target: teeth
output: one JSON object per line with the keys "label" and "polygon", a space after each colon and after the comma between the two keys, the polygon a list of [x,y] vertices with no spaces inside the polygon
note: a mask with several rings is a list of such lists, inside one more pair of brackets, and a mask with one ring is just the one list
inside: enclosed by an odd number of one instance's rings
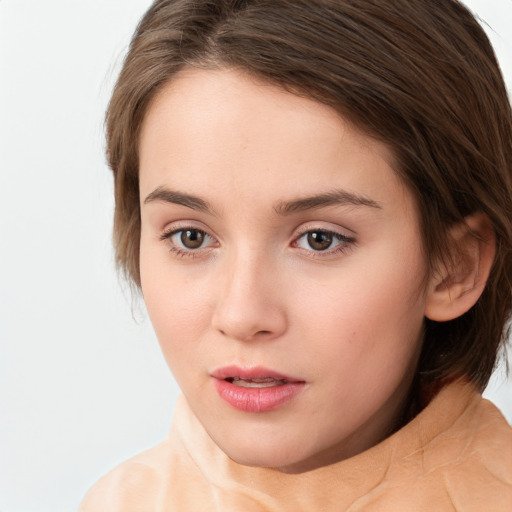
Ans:
{"label": "teeth", "polygon": [[272,378],[256,379],[242,379],[238,377],[236,377],[227,380],[233,384],[240,387],[253,388],[260,388],[278,386],[283,385],[287,382],[284,380],[280,380]]}

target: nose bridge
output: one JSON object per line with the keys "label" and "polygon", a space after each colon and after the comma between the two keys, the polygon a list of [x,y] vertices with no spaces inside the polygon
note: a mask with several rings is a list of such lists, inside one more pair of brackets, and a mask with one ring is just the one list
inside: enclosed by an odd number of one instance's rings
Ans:
{"label": "nose bridge", "polygon": [[241,341],[264,337],[268,339],[279,336],[286,330],[286,312],[279,295],[277,265],[269,255],[255,248],[244,247],[236,251],[226,260],[219,276],[220,286],[218,300],[213,318],[214,327],[224,335]]}

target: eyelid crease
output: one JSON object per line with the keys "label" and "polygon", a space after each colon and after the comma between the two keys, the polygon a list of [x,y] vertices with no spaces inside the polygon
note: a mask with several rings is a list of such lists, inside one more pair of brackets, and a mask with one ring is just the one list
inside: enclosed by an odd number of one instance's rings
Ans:
{"label": "eyelid crease", "polygon": [[331,222],[313,221],[306,221],[294,230],[295,236],[297,238],[302,235],[309,232],[319,232],[330,233],[334,235],[338,235],[348,240],[353,240],[357,237],[357,233],[347,228],[337,224]]}

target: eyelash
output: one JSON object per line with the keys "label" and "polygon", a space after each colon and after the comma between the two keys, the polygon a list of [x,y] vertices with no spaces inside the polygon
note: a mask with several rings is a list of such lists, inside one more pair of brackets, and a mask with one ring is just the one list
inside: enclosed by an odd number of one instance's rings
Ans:
{"label": "eyelash", "polygon": [[[355,238],[344,235],[336,231],[319,228],[311,228],[301,232],[292,242],[292,246],[304,252],[308,253],[308,257],[315,258],[329,257],[347,252],[356,242]],[[167,243],[169,247],[169,251],[181,258],[193,258],[200,257],[205,249],[210,247],[199,247],[196,249],[189,249],[178,246],[171,240],[174,236],[187,231],[192,231],[204,237],[215,241],[215,239],[204,230],[190,226],[176,228],[166,231],[160,236],[160,240]],[[331,243],[338,240],[339,244],[335,247],[322,250],[314,250],[313,248],[307,249],[298,246],[299,241],[312,233],[326,235],[332,238]]]}
{"label": "eyelash", "polygon": [[[336,231],[320,228],[311,228],[305,230],[296,237],[292,245],[308,253],[308,257],[319,258],[323,258],[347,252],[356,242],[355,238],[343,234]],[[299,241],[312,233],[326,235],[332,238],[331,243],[338,241],[338,245],[333,248],[327,248],[323,250],[305,249],[298,246]]]}
{"label": "eyelash", "polygon": [[160,240],[167,243],[169,248],[169,251],[179,257],[186,258],[186,257],[193,258],[200,256],[205,248],[206,247],[199,247],[196,249],[189,249],[180,247],[173,243],[172,239],[174,236],[187,231],[192,231],[210,239],[215,240],[214,238],[205,231],[201,229],[190,226],[186,227],[182,227],[173,229],[166,231],[160,236]]}

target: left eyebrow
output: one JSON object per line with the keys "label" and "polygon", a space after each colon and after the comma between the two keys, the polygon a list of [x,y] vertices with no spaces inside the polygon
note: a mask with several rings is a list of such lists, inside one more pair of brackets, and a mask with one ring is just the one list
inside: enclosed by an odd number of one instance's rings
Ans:
{"label": "left eyebrow", "polygon": [[284,216],[308,210],[330,206],[347,205],[359,207],[368,207],[378,209],[382,209],[382,205],[372,199],[362,195],[358,195],[344,190],[337,190],[326,193],[302,198],[290,201],[280,201],[274,207],[274,211],[279,215]]}

